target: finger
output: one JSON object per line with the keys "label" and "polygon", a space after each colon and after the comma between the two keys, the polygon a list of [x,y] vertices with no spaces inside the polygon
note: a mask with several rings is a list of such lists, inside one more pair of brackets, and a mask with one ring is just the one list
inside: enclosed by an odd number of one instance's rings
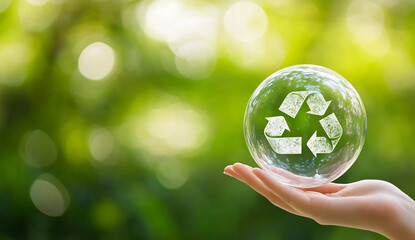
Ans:
{"label": "finger", "polygon": [[324,194],[331,194],[336,193],[344,189],[347,185],[345,184],[340,184],[331,183],[320,186],[311,188],[298,188],[300,189],[307,192],[311,191],[318,192]]}
{"label": "finger", "polygon": [[[324,194],[328,194],[337,192],[345,188],[347,186],[344,184],[340,184],[330,183],[322,186],[310,188],[298,188],[304,191],[314,191],[319,192]],[[297,179],[298,175],[293,174],[287,171],[273,166],[269,166],[269,170],[278,175],[285,177],[289,179]]]}
{"label": "finger", "polygon": [[253,173],[257,176],[259,180],[284,202],[293,209],[305,216],[310,216],[312,211],[310,204],[310,199],[308,194],[301,190],[293,187],[287,186],[281,183],[280,183],[262,170],[260,169],[253,169]]}
{"label": "finger", "polygon": [[270,202],[288,212],[298,215],[300,215],[300,214],[288,205],[277,196],[269,189],[253,174],[252,169],[251,167],[238,163],[231,168],[239,175],[239,176],[243,178],[245,183],[247,184],[257,192],[259,193],[269,200]]}
{"label": "finger", "polygon": [[256,179],[257,183],[252,183],[252,180],[248,182],[240,175],[230,166],[228,166],[227,168],[226,166],[224,173],[233,177],[234,177],[250,186],[252,188],[257,192],[262,195],[275,205],[291,213],[298,215],[299,214],[283,202],[268,189],[263,185],[262,184],[262,188],[258,186],[261,185],[260,181]]}
{"label": "finger", "polygon": [[240,181],[244,182],[244,179],[237,173],[232,169],[232,166],[227,166],[226,168],[225,166],[224,173],[237,179]]}
{"label": "finger", "polygon": [[[355,210],[358,200],[356,199],[340,197],[330,197],[317,191],[303,191],[300,189],[284,185],[278,182],[265,172],[259,169],[254,169],[253,172],[270,190],[288,205],[302,215],[313,219],[320,223],[326,223],[345,226],[351,222],[359,220],[355,218]],[[336,190],[335,186],[331,185],[317,190]]]}
{"label": "finger", "polygon": [[267,166],[268,170],[276,174],[284,177],[288,179],[298,179],[299,177],[299,176],[292,173],[288,171],[284,170],[283,169],[272,166]]}

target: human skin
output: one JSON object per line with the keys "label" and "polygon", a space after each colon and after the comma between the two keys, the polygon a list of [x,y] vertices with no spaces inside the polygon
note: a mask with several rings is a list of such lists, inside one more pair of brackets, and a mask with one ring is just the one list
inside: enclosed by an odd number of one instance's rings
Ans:
{"label": "human skin", "polygon": [[398,188],[392,184],[384,181],[376,180],[365,180],[347,184],[339,184],[331,183],[321,186],[307,189],[294,187],[282,184],[261,169],[251,167],[240,163],[225,167],[224,173],[237,179],[245,183],[269,200],[274,205],[294,214],[301,216],[310,218],[322,225],[335,225],[362,229],[376,232],[392,240],[411,240],[415,239],[415,201],[405,194]]}

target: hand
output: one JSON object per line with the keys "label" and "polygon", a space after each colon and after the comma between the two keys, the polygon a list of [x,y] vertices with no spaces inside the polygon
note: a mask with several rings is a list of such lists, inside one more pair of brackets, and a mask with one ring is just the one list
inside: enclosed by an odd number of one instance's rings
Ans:
{"label": "hand", "polygon": [[237,163],[225,168],[224,173],[244,182],[256,191],[268,199],[273,204],[293,214],[310,218],[323,225],[335,225],[363,229],[373,231],[381,234],[391,239],[415,239],[415,202],[403,192],[393,185],[387,182],[378,180],[365,180],[349,184],[336,184],[332,183],[317,187],[305,189],[288,186],[280,183],[262,170],[257,168],[252,168],[243,164]]}

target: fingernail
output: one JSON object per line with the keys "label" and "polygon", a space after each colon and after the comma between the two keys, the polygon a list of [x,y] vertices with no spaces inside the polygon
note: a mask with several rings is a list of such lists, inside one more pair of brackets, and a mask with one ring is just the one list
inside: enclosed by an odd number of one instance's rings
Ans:
{"label": "fingernail", "polygon": [[234,164],[233,167],[240,168],[240,167],[244,167],[244,164],[238,162]]}

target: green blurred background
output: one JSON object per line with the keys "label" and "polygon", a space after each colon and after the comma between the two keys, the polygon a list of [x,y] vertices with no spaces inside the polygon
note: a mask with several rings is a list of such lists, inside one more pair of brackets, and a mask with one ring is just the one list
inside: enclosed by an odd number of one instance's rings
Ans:
{"label": "green blurred background", "polygon": [[366,0],[344,1],[303,0],[214,1],[168,0],[0,0],[0,239],[339,239],[385,239],[379,235],[360,230],[318,225],[314,221],[289,214],[275,207],[248,187],[222,174],[224,166],[237,162],[256,166],[245,145],[242,124],[246,104],[253,91],[267,76],[286,66],[307,63],[325,66],[343,75],[358,91],[366,107],[368,118],[368,133],[362,153],[350,170],[335,182],[350,182],[366,179],[380,179],[390,181],[411,196],[415,196],[415,150],[413,138],[415,134],[415,1],[406,0]]}

